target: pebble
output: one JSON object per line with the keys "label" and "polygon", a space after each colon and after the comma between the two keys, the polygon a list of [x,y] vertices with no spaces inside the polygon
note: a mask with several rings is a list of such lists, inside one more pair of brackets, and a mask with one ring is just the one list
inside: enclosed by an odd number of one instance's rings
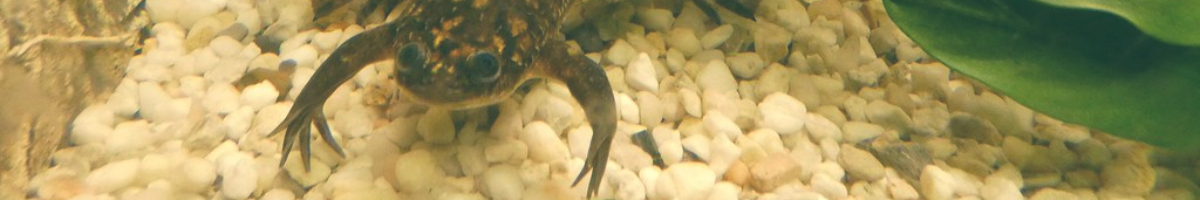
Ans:
{"label": "pebble", "polygon": [[663,121],[665,113],[664,114],[665,108],[663,102],[658,97],[658,96],[650,92],[645,91],[637,92],[637,103],[639,107],[639,114],[640,124],[650,127],[654,127],[659,125]]}
{"label": "pebble", "polygon": [[[400,191],[412,194],[416,193],[427,192],[444,179],[446,175],[442,168],[438,166],[436,159],[430,151],[422,149],[416,149],[399,156],[395,162],[395,174],[397,182],[396,186]],[[516,176],[515,169],[511,175]],[[520,181],[519,176],[515,181]]]}
{"label": "pebble", "polygon": [[[883,134],[885,130],[882,126],[877,125],[869,123],[852,121],[850,122],[846,122],[843,126],[843,131],[844,135],[840,136],[841,140],[852,143],[857,143],[867,141],[875,138]],[[836,135],[834,138],[838,138]]]}
{"label": "pebble", "polygon": [[904,110],[899,107],[886,102],[887,101],[876,100],[867,105],[865,114],[868,120],[874,124],[877,124],[885,128],[895,130],[907,130],[912,122],[911,118],[906,114]]}
{"label": "pebble", "polygon": [[803,171],[801,163],[794,158],[794,156],[785,154],[770,154],[767,158],[757,162],[748,164],[750,174],[752,178],[750,184],[756,191],[769,191],[800,178]]}
{"label": "pebble", "polygon": [[604,55],[604,57],[609,63],[616,64],[624,64],[631,63],[637,57],[639,53],[636,49],[623,39],[617,39],[609,49]]}
{"label": "pebble", "polygon": [[827,198],[834,199],[845,199],[849,196],[846,186],[836,179],[830,177],[824,174],[815,174],[810,181],[813,192],[817,192]]}
{"label": "pebble", "polygon": [[792,36],[791,32],[775,24],[763,21],[759,21],[753,30],[751,30],[754,37],[755,50],[762,58],[763,61],[772,62],[778,61],[786,57],[789,51],[788,47],[792,40]]}
{"label": "pebble", "polygon": [[742,158],[743,152],[741,148],[729,139],[721,137],[714,137],[711,146],[712,149],[711,156],[707,161],[710,169],[718,176],[723,176],[726,171],[733,163]]}
{"label": "pebble", "polygon": [[552,162],[566,159],[570,157],[568,147],[559,140],[557,133],[553,131],[549,125],[541,121],[536,121],[526,125],[518,138],[529,147],[529,158],[539,162]]}
{"label": "pebble", "polygon": [[759,55],[760,54],[747,52],[748,53],[738,53],[726,58],[726,59],[733,74],[742,79],[751,79],[757,77],[760,73],[767,65]]}
{"label": "pebble", "polygon": [[705,164],[692,162],[685,162],[672,165],[664,171],[664,176],[660,176],[658,185],[660,189],[667,185],[662,184],[664,178],[668,179],[675,187],[674,189],[675,193],[673,196],[681,200],[700,200],[707,199],[718,178]]}
{"label": "pebble", "polygon": [[[337,119],[333,124],[336,134],[333,134],[335,138],[341,135],[347,136],[348,138],[359,138],[365,136],[371,132],[374,127],[368,108],[359,106],[354,106],[349,109],[343,110],[337,112]],[[438,122],[434,118],[429,121],[422,121],[427,123],[431,123],[430,126],[436,126]],[[439,140],[426,137],[427,141],[433,142]],[[421,124],[418,124],[418,131],[426,131],[421,128]],[[438,132],[438,130],[433,130],[432,132]],[[427,115],[423,116],[424,117],[429,115],[427,111]],[[444,132],[448,130],[440,130]],[[322,138],[326,140],[330,138]]]}
{"label": "pebble", "polygon": [[925,197],[932,200],[952,199],[955,191],[956,184],[963,184],[957,182],[957,179],[949,173],[934,165],[929,165],[924,168],[920,176],[921,190],[921,194]]}
{"label": "pebble", "polygon": [[278,188],[267,191],[262,197],[261,200],[292,200],[296,199],[295,195],[291,192],[284,189]]}
{"label": "pebble", "polygon": [[664,9],[642,9],[637,12],[636,16],[635,16],[639,23],[646,27],[648,30],[659,31],[665,31],[669,29],[671,25],[675,20],[674,15],[670,10]]}
{"label": "pebble", "polygon": [[701,117],[703,113],[701,99],[698,93],[695,91],[687,89],[680,89],[679,93],[681,98],[681,102],[686,113],[692,117]]}
{"label": "pebble", "polygon": [[709,194],[707,200],[720,200],[739,199],[740,195],[741,188],[733,183],[722,181],[713,186],[711,194]]}
{"label": "pebble", "polygon": [[525,188],[518,173],[518,169],[514,166],[501,164],[490,167],[484,174],[482,178],[484,192],[494,199],[503,200],[517,200],[521,199]]}
{"label": "pebble", "polygon": [[139,161],[138,159],[127,159],[106,164],[94,170],[88,174],[84,181],[88,187],[99,193],[108,193],[125,187],[132,183],[138,172],[137,172]]}
{"label": "pebble", "polygon": [[705,33],[700,39],[703,49],[715,49],[721,45],[733,35],[734,27],[730,24],[724,24]]}
{"label": "pebble", "polygon": [[732,74],[729,67],[724,62],[718,61],[710,61],[701,69],[696,77],[697,83],[701,90],[707,91],[710,90],[720,92],[736,91],[737,87],[737,83]]}
{"label": "pebble", "polygon": [[763,117],[763,126],[773,129],[781,134],[794,134],[804,129],[807,119],[807,108],[802,102],[784,93],[774,93],[765,97],[762,102],[758,104],[759,110]]}
{"label": "pebble", "polygon": [[640,122],[640,111],[638,106],[635,102],[630,96],[623,93],[618,93],[615,98],[618,109],[620,113],[621,119],[627,122]]}
{"label": "pebble", "polygon": [[997,176],[988,176],[985,180],[985,184],[980,189],[980,194],[981,198],[989,200],[1018,199],[1023,199],[1023,197],[1019,187],[1010,180]]}
{"label": "pebble", "polygon": [[[667,44],[670,49],[676,49],[686,57],[691,57],[700,52],[703,48],[700,39],[696,37],[696,32],[688,28],[676,28],[669,32],[668,35]],[[684,17],[681,13],[680,18]]]}
{"label": "pebble", "polygon": [[724,137],[728,140],[733,140],[744,134],[740,127],[730,118],[718,112],[708,112],[708,114],[703,117],[704,126],[708,132],[712,134],[713,137]]}
{"label": "pebble", "polygon": [[426,141],[435,144],[447,144],[453,141],[455,133],[457,133],[455,126],[451,118],[449,110],[435,108],[428,111],[421,117],[417,124],[417,133]]}
{"label": "pebble", "polygon": [[518,162],[527,158],[529,154],[529,148],[525,143],[514,138],[510,139],[488,140],[487,146],[484,149],[484,157],[489,163],[508,162]]}
{"label": "pebble", "polygon": [[[252,166],[248,163],[239,163],[231,168],[222,172],[221,186],[222,190],[220,192],[223,197],[231,199],[246,199],[259,187],[258,180],[259,172]],[[299,179],[294,172],[296,170],[287,170],[293,179],[297,179],[303,183],[306,180],[310,183],[323,178],[323,177],[316,179]],[[326,176],[329,170],[328,167],[323,168]],[[319,168],[324,165],[317,164],[319,165],[314,165],[314,169]],[[299,162],[290,162],[294,164]]]}
{"label": "pebble", "polygon": [[956,137],[972,139],[984,144],[999,145],[1004,140],[994,125],[987,121],[969,114],[961,113],[955,113],[950,118],[947,130]]}
{"label": "pebble", "polygon": [[843,144],[840,151],[839,164],[844,167],[848,175],[855,180],[875,181],[884,177],[884,166],[869,152],[854,147],[848,144]]}
{"label": "pebble", "polygon": [[636,58],[631,60],[626,67],[626,81],[628,82],[629,86],[640,91],[648,91],[655,94],[659,93],[657,74],[656,73],[655,68],[649,55],[645,53],[639,53]]}

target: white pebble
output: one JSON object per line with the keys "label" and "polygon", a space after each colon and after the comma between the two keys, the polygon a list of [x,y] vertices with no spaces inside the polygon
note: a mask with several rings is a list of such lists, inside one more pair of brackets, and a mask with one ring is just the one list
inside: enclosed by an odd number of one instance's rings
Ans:
{"label": "white pebble", "polygon": [[843,126],[843,131],[841,131],[845,134],[841,137],[847,142],[856,143],[861,142],[872,139],[879,136],[883,134],[884,130],[882,126],[877,125],[863,122],[852,121],[850,122],[846,122]]}
{"label": "white pebble", "polygon": [[496,165],[488,169],[484,174],[482,179],[485,193],[486,191],[491,198],[499,200],[518,200],[522,198],[523,192],[525,187],[518,173],[518,169],[510,165],[500,164],[502,165]]}
{"label": "white pebble", "polygon": [[712,149],[711,156],[707,161],[710,169],[717,175],[723,175],[729,167],[741,157],[743,152],[740,148],[729,139],[721,137],[714,137],[711,145]]}
{"label": "white pebble", "polygon": [[1024,197],[1017,185],[1007,179],[997,176],[988,176],[985,180],[985,185],[979,189],[981,198],[989,200],[1020,199],[1024,198]]}
{"label": "white pebble", "polygon": [[712,188],[712,192],[709,196],[708,200],[720,200],[739,199],[740,195],[741,188],[733,183],[724,181],[718,183]]}
{"label": "white pebble", "polygon": [[932,200],[937,200],[952,199],[954,194],[955,185],[959,184],[953,176],[935,165],[928,165],[923,170],[920,177],[921,189],[921,194],[925,197]]}
{"label": "white pebble", "polygon": [[782,134],[793,134],[804,129],[807,119],[807,109],[803,103],[789,95],[785,93],[774,93],[765,97],[762,102],[758,104],[759,110],[763,117],[765,127],[773,129]]}
{"label": "white pebble", "polygon": [[448,144],[453,140],[456,130],[450,115],[449,110],[433,108],[429,110],[422,116],[417,124],[417,131],[425,141],[435,144]]}
{"label": "white pebble", "polygon": [[694,154],[702,160],[706,160],[710,159],[711,152],[710,147],[711,143],[711,139],[705,135],[699,134],[695,134],[687,137],[682,140],[682,147],[688,151]]}
{"label": "white pebble", "polygon": [[277,188],[269,191],[264,194],[263,195],[260,199],[261,200],[292,200],[296,199],[295,194],[294,194],[290,191],[281,188]]}
{"label": "white pebble", "polygon": [[733,32],[734,28],[731,24],[725,24],[705,33],[700,39],[703,49],[714,49],[718,47],[731,37]]}
{"label": "white pebble", "polygon": [[206,160],[198,158],[187,158],[178,165],[178,176],[168,176],[171,183],[177,187],[182,191],[200,191],[204,188],[211,187],[217,176],[215,167],[212,163]]}
{"label": "white pebble", "polygon": [[700,41],[693,30],[686,28],[677,28],[668,33],[667,45],[673,49],[677,49],[686,56],[690,57],[699,53],[702,49]]}
{"label": "white pebble", "polygon": [[243,162],[226,171],[222,172],[221,193],[225,198],[236,199],[245,199],[258,188],[258,178],[259,174],[256,168],[252,164],[251,162]]}
{"label": "white pebble", "polygon": [[[396,186],[400,191],[408,193],[426,192],[442,181],[446,175],[443,170],[438,165],[435,160],[436,158],[427,150],[421,149],[417,149],[404,154],[397,158],[394,170],[397,182]],[[513,173],[514,177],[517,174]]]}
{"label": "white pebble", "polygon": [[126,117],[131,117],[139,110],[138,91],[138,83],[132,79],[126,78],[119,83],[109,98],[106,104],[113,112],[119,116]]}
{"label": "white pebble", "polygon": [[689,89],[680,89],[679,93],[683,107],[687,114],[693,117],[701,117],[703,113],[702,112],[702,105],[700,96],[697,92]]}
{"label": "white pebble", "polygon": [[506,162],[519,162],[526,159],[528,156],[528,147],[525,143],[515,139],[501,139],[497,140],[490,140],[484,150],[484,157],[489,163]]}
{"label": "white pebble", "polygon": [[637,105],[630,96],[623,93],[618,93],[616,96],[616,101],[620,114],[622,120],[629,122],[640,122],[640,114],[639,109]]}
{"label": "white pebble", "polygon": [[697,83],[701,90],[712,90],[720,92],[736,91],[737,87],[737,83],[732,74],[728,66],[723,61],[710,61],[700,70],[696,77]]}
{"label": "white pebble", "polygon": [[145,120],[138,120],[136,121],[131,121],[123,122],[117,125],[110,136],[104,140],[105,152],[109,155],[118,155],[137,150],[147,146],[153,141],[147,136],[151,136],[150,124]]}
{"label": "white pebble", "polygon": [[254,117],[254,111],[249,107],[243,107],[225,116],[222,120],[222,122],[226,129],[226,138],[237,140],[246,134],[250,127],[251,123],[252,117]]}
{"label": "white pebble", "polygon": [[[317,69],[317,63],[315,63],[318,58],[318,52],[317,48],[311,45],[302,45],[297,48],[293,50],[289,51],[282,51],[280,57],[282,61],[292,60],[296,62],[297,68],[302,68]],[[283,48],[281,45],[281,49]]]}
{"label": "white pebble", "polygon": [[703,117],[704,126],[708,132],[712,134],[712,137],[726,137],[727,140],[733,140],[743,135],[743,132],[733,120],[718,112],[707,112],[709,113]]}
{"label": "white pebble", "polygon": [[812,190],[815,192],[819,193],[824,196],[831,199],[844,199],[848,197],[848,191],[845,185],[840,181],[830,177],[824,174],[814,174],[811,180],[810,179]]}
{"label": "white pebble", "polygon": [[626,75],[625,77],[630,87],[642,91],[648,91],[656,94],[659,93],[657,75],[651,59],[647,53],[639,53],[636,58],[629,62],[625,69]]}
{"label": "white pebble", "polygon": [[[371,111],[368,108],[360,106],[354,106],[348,109],[337,112],[337,119],[334,123],[333,128],[337,130],[335,133],[340,133],[350,138],[357,138],[364,137],[372,131],[374,121],[369,116]],[[434,123],[433,126],[436,126],[436,121],[428,123]],[[443,134],[454,135],[451,133],[440,133]],[[432,142],[437,140],[426,140],[432,143]],[[421,123],[416,126],[421,127]],[[321,138],[327,140],[330,138]],[[421,128],[417,128],[420,132]],[[447,130],[439,130],[443,132]],[[334,134],[335,138],[338,134]],[[448,131],[454,131],[452,129]]]}
{"label": "white pebble", "polygon": [[638,11],[636,16],[639,23],[647,28],[647,29],[657,31],[665,31],[669,29],[674,20],[674,15],[671,10],[663,9],[642,9]]}
{"label": "white pebble", "polygon": [[840,152],[841,152],[839,163],[843,166],[850,177],[856,180],[874,181],[884,177],[885,174],[883,165],[875,156],[868,152],[847,144],[842,144]]}
{"label": "white pebble", "polygon": [[566,145],[558,138],[558,134],[553,131],[549,125],[541,121],[536,121],[526,125],[519,138],[523,142],[529,147],[529,157],[535,161],[542,162],[552,162],[562,160],[569,158],[569,151]]}
{"label": "white pebble", "polygon": [[128,159],[110,163],[94,170],[88,174],[85,183],[99,193],[108,193],[125,187],[131,183],[137,174],[138,164],[139,164],[138,159]]}
{"label": "white pebble", "polygon": [[276,89],[274,85],[265,80],[259,83],[247,86],[244,88],[240,97],[242,105],[250,106],[255,111],[259,110],[269,105],[274,104],[280,93]]}
{"label": "white pebble", "polygon": [[604,57],[609,63],[618,64],[623,64],[630,63],[635,57],[638,53],[636,49],[623,39],[617,39],[613,44],[608,50],[604,56]]}
{"label": "white pebble", "polygon": [[232,84],[226,83],[213,83],[209,88],[201,104],[209,113],[222,114],[227,114],[234,111],[240,107],[240,94]]}
{"label": "white pebble", "polygon": [[114,111],[105,105],[93,105],[84,109],[75,119],[72,123],[71,129],[70,140],[74,145],[81,145],[102,143],[113,132],[114,116]]}
{"label": "white pebble", "polygon": [[751,79],[757,77],[762,70],[766,67],[766,64],[759,54],[751,52],[745,52],[743,53],[738,53],[726,58],[726,59],[733,74],[742,79]]}
{"label": "white pebble", "polygon": [[687,162],[673,165],[666,169],[664,173],[668,176],[661,176],[660,179],[665,178],[670,178],[674,185],[675,196],[681,200],[704,200],[710,194],[713,186],[717,180],[717,176],[705,165],[701,163]]}

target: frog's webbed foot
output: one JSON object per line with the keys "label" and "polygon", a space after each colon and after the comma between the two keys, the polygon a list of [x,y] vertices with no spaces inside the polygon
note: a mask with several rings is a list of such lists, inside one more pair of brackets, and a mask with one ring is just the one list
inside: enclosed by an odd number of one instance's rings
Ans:
{"label": "frog's webbed foot", "polygon": [[333,148],[340,156],[345,157],[343,149],[338,145],[333,136],[328,123],[325,118],[322,108],[323,103],[305,103],[297,102],[282,123],[273,131],[271,135],[278,133],[282,129],[286,129],[282,146],[282,157],[279,165],[282,167],[285,163],[297,139],[299,140],[301,157],[306,170],[310,169],[311,163],[311,155],[312,125],[316,125],[317,130],[321,135],[326,144]]}

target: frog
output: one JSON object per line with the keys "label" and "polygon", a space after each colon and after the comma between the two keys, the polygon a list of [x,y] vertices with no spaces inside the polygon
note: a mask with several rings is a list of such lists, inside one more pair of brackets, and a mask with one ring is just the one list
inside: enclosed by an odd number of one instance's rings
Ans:
{"label": "frog", "polygon": [[496,104],[510,98],[523,83],[534,80],[548,80],[563,83],[580,106],[593,132],[583,166],[571,185],[577,186],[587,174],[591,174],[585,195],[587,199],[597,194],[607,165],[609,152],[616,129],[618,117],[613,91],[605,70],[600,64],[577,52],[572,53],[571,47],[560,32],[560,24],[568,7],[584,0],[409,0],[398,5],[398,17],[349,38],[340,45],[323,61],[297,95],[283,120],[267,137],[283,132],[281,168],[286,162],[293,147],[298,143],[302,161],[306,171],[311,166],[313,126],[323,139],[338,155],[345,156],[345,152],[335,140],[323,112],[323,105],[340,85],[349,80],[367,65],[393,59],[394,67],[391,77],[397,84],[398,93],[419,104],[456,110],[477,108]]}

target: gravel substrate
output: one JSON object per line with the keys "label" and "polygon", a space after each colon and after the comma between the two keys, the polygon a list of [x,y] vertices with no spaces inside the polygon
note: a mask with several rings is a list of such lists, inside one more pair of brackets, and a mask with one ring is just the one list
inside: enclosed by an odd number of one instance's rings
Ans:
{"label": "gravel substrate", "polygon": [[[956,74],[929,57],[889,21],[879,0],[857,1],[763,0],[756,10],[757,21],[730,20],[718,25],[690,2],[678,14],[640,1],[615,3],[613,16],[586,21],[595,24],[592,37],[607,49],[586,55],[605,66],[615,92],[621,121],[600,193],[601,199],[989,199],[1192,199],[1197,185],[1173,171],[1152,165],[1149,147],[1043,116]],[[68,145],[53,154],[54,167],[35,176],[28,191],[33,199],[311,199],[582,199],[586,184],[569,187],[582,166],[592,132],[566,87],[553,81],[534,84],[495,107],[457,111],[414,104],[395,94],[390,61],[372,64],[340,88],[325,105],[325,112],[347,154],[343,159],[321,141],[315,141],[313,169],[305,171],[296,152],[283,168],[279,168],[281,136],[267,137],[288,111],[295,96],[328,54],[349,37],[375,25],[351,25],[319,30],[306,27],[312,17],[310,1],[196,0],[147,0],[148,16],[155,22],[141,54],[129,61],[126,77],[107,102],[88,107],[73,122]],[[661,168],[628,136],[648,129],[667,167]],[[263,50],[252,41],[261,34],[284,39],[277,50]],[[566,22],[576,28],[583,22],[574,16]],[[578,42],[582,50],[597,42]]]}

